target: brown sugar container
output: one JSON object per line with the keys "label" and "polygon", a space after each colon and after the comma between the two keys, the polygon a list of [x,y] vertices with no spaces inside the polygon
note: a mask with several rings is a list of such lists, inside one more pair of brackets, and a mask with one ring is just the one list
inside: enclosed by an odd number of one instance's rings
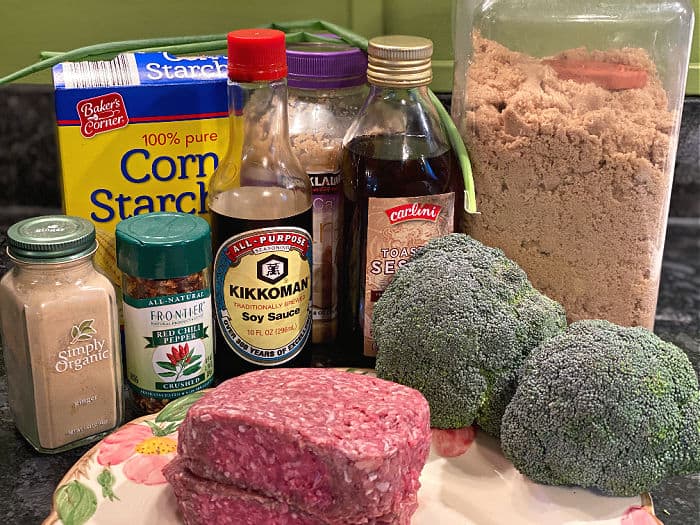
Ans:
{"label": "brown sugar container", "polygon": [[127,380],[138,408],[144,413],[157,412],[171,400],[212,385],[214,368],[211,295],[210,287],[211,241],[209,225],[203,218],[183,213],[159,212],[134,216],[119,223],[116,228],[117,263],[123,274],[123,301]]}
{"label": "brown sugar container", "polygon": [[94,441],[119,425],[123,415],[122,370],[115,289],[108,279],[94,268],[92,258],[97,248],[94,225],[79,217],[55,215],[26,219],[10,227],[7,233],[8,254],[15,266],[0,280],[0,322],[8,384],[8,401],[17,429],[37,451],[47,453],[56,453]]}
{"label": "brown sugar container", "polygon": [[473,167],[479,214],[467,217],[467,232],[486,244],[504,249],[507,256],[518,262],[538,289],[565,306],[570,321],[598,317],[624,325],[653,327],[669,203],[694,16],[687,1],[664,2],[615,0],[460,1],[456,12],[455,69],[452,115],[468,147]]}

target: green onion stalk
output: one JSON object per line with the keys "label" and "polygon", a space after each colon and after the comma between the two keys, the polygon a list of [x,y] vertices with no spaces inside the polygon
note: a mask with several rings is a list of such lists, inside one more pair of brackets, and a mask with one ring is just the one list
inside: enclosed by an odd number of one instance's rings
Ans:
{"label": "green onion stalk", "polygon": [[[123,52],[138,51],[153,51],[180,54],[223,52],[227,46],[227,34],[216,34],[129,40],[96,44],[64,52],[44,51],[40,53],[41,60],[6,76],[0,78],[0,85],[9,83],[32,74],[52,67],[62,62],[88,60],[108,60]],[[261,27],[281,30],[286,33],[287,43],[308,42],[322,42],[333,43],[338,41],[316,33],[332,33],[348,44],[367,52],[368,40],[360,35],[338,25],[322,20],[302,20],[267,24]],[[465,186],[465,212],[472,214],[477,213],[475,191],[470,159],[463,141],[455,125],[446,109],[434,93],[429,89],[429,95],[447,132],[452,147],[458,159]]]}

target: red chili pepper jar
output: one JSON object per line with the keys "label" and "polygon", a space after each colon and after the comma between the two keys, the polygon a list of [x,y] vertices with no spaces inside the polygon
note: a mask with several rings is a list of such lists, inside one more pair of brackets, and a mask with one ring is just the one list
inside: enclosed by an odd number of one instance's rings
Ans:
{"label": "red chili pepper jar", "polygon": [[124,329],[125,335],[127,380],[135,401],[142,413],[155,413],[174,398],[205,388],[212,384],[214,368],[213,354],[212,315],[209,266],[212,258],[209,225],[203,218],[188,214],[163,212],[135,216],[118,223],[116,230],[117,263],[123,274]]}

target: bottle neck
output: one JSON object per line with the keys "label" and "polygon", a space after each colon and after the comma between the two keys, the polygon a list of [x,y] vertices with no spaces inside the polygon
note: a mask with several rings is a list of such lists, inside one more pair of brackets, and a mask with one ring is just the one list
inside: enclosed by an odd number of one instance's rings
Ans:
{"label": "bottle neck", "polygon": [[406,100],[408,101],[422,99],[429,100],[428,91],[428,86],[426,85],[412,87],[392,86],[381,86],[370,84],[370,89],[369,98],[389,97],[396,100]]}
{"label": "bottle neck", "polygon": [[209,208],[217,213],[241,218],[273,219],[295,215],[308,209],[311,205],[311,185],[309,179],[292,150],[289,138],[287,110],[287,93],[286,78],[273,81],[257,82],[228,82],[229,112],[230,131],[228,152],[219,164],[210,181],[208,196]]}
{"label": "bottle neck", "polygon": [[371,85],[369,95],[357,117],[346,134],[343,143],[346,147],[354,138],[381,136],[385,142],[400,143],[405,144],[401,148],[404,158],[413,158],[419,156],[437,156],[449,150],[450,146],[445,129],[429,96],[428,87],[424,85],[411,87]]}
{"label": "bottle neck", "polygon": [[248,83],[228,82],[229,113],[233,122],[237,117],[241,117],[245,131],[244,140],[244,147],[263,150],[271,144],[289,142],[289,138],[287,114],[287,88],[286,79],[282,78],[278,80]]}

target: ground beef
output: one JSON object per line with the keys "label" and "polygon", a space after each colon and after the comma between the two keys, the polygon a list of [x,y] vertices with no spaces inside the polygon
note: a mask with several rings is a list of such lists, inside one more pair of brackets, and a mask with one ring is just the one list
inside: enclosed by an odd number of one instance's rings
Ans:
{"label": "ground beef", "polygon": [[[190,472],[181,458],[176,458],[162,471],[175,492],[179,508],[186,525],[327,525],[328,522],[278,500],[239,488],[234,485],[220,483],[199,477]],[[409,525],[411,516],[417,506],[415,499],[412,504],[406,504],[401,515],[384,516],[368,520],[367,525]]]}
{"label": "ground beef", "polygon": [[185,525],[324,525],[323,521],[302,512],[282,502],[240,489],[233,485],[222,484],[195,476],[186,468],[184,459],[176,458],[162,472],[173,488]]}
{"label": "ground beef", "polygon": [[[477,34],[473,42],[473,53],[468,72],[464,117],[456,117],[472,160],[480,214],[468,217],[467,232],[486,244],[502,248],[507,256],[518,262],[538,289],[564,305],[570,321],[588,318],[604,318],[623,325],[653,326],[672,170],[672,138],[679,118],[668,109],[668,99],[653,63],[645,50],[628,48],[604,51],[570,50],[544,61],[509,49]],[[572,72],[557,71],[552,65],[592,63],[635,74],[623,82],[608,82],[567,79]]]}
{"label": "ground beef", "polygon": [[225,382],[193,405],[179,431],[179,454],[187,468],[199,477],[255,492],[289,504],[328,523],[337,524],[385,523],[399,524],[415,510],[419,476],[427,457],[430,445],[429,411],[426,399],[416,390],[372,377],[327,369],[275,369],[250,373]]}

